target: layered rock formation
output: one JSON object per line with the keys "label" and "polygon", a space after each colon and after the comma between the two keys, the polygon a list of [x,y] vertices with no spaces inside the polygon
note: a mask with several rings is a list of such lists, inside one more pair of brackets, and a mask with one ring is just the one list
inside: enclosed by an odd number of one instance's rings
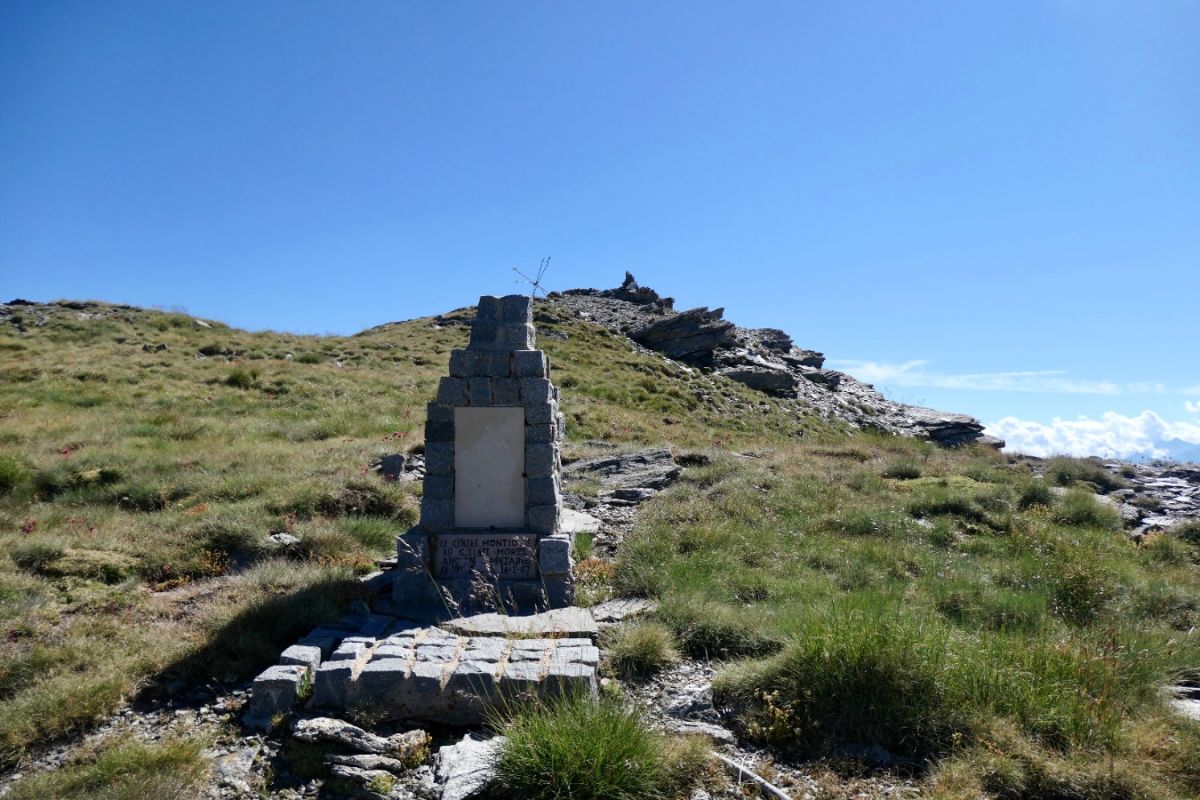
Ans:
{"label": "layered rock formation", "polygon": [[710,370],[770,395],[801,400],[828,416],[858,427],[931,440],[949,446],[979,443],[1001,448],[1004,442],[984,434],[982,423],[970,416],[903,404],[888,399],[872,387],[845,373],[824,368],[824,354],[797,347],[785,332],[773,328],[753,329],[741,328],[723,318],[723,309],[702,307],[681,312],[674,310],[674,300],[642,286],[627,272],[622,286],[610,290],[577,289],[551,295],[551,299],[585,319],[623,333],[637,343],[682,363]]}

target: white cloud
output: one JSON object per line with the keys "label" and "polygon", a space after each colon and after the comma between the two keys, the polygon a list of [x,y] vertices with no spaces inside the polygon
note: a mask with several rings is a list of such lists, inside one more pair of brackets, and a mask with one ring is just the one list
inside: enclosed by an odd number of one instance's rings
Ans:
{"label": "white cloud", "polygon": [[[1082,416],[1074,420],[1055,419],[1048,425],[1012,417],[1007,417],[987,427],[987,432],[1007,441],[1007,450],[1038,456],[1061,454],[1080,455],[1095,455],[1126,458],[1131,456],[1162,457],[1170,455],[1167,444],[1173,440],[1200,445],[1200,424],[1189,422],[1168,422],[1152,411],[1147,410],[1136,416],[1131,417],[1108,411],[1098,420]],[[1200,404],[1188,403],[1188,411],[1200,411]]]}
{"label": "white cloud", "polygon": [[1062,371],[1053,370],[952,374],[945,374],[927,369],[928,361],[915,360],[897,364],[857,360],[837,360],[829,362],[832,366],[868,383],[888,386],[929,387],[970,390],[1112,395],[1123,393],[1161,393],[1166,391],[1165,385],[1152,383],[1119,384],[1109,381],[1093,381],[1070,378]]}
{"label": "white cloud", "polygon": [[1200,395],[1200,386],[1172,390],[1166,384],[1158,382],[1140,382],[1120,383],[1104,380],[1089,380],[1070,377],[1062,370],[1047,370],[946,374],[928,368],[928,360],[913,360],[897,364],[864,360],[841,360],[829,361],[831,367],[848,373],[865,382],[881,386],[928,387],[965,390],[1104,395],[1112,396],[1122,394],[1161,395],[1172,393],[1186,395]]}
{"label": "white cloud", "polygon": [[1200,401],[1195,402],[1189,401],[1185,401],[1184,406],[1187,411],[1194,413],[1200,413]]}

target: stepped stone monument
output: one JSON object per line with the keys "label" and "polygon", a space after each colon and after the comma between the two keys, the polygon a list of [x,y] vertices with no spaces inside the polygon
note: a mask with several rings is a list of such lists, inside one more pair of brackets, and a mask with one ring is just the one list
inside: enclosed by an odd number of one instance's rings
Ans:
{"label": "stepped stone monument", "polygon": [[572,604],[571,536],[559,528],[562,510],[560,446],[564,428],[557,388],[550,382],[548,357],[535,347],[531,297],[481,297],[467,348],[451,351],[448,376],[441,379],[435,401],[428,404],[425,432],[425,473],[419,525],[398,537],[393,596],[398,608],[457,615],[494,611],[523,614]]}

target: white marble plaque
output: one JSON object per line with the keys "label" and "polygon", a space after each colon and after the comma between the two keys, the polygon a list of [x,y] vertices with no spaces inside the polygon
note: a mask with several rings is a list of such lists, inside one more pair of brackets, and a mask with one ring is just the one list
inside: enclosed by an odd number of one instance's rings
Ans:
{"label": "white marble plaque", "polygon": [[436,578],[441,579],[470,577],[473,571],[485,576],[490,576],[500,579],[535,579],[537,575],[537,552],[536,535],[503,533],[468,533],[439,535],[434,542],[434,572]]}
{"label": "white marble plaque", "polygon": [[525,428],[524,408],[520,407],[455,408],[455,528],[522,528],[525,523],[525,487],[524,466]]}

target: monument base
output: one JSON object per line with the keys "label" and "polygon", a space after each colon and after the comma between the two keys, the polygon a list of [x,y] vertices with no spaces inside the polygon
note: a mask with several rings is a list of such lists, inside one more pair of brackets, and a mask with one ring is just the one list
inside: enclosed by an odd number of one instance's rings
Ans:
{"label": "monument base", "polygon": [[574,601],[571,551],[573,537],[566,533],[543,535],[521,530],[493,530],[463,529],[431,534],[418,527],[398,537],[393,598],[397,612],[427,618],[445,619],[483,613],[496,612],[514,615],[529,614],[572,605]]}

